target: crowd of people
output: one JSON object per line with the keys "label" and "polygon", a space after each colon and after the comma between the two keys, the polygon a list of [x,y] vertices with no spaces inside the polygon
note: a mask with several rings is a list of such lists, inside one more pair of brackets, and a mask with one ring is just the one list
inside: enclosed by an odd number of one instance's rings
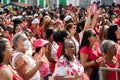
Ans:
{"label": "crowd of people", "polygon": [[114,67],[119,69],[120,65],[120,7],[114,4],[106,6],[100,6],[94,3],[89,6],[85,9],[85,8],[69,6],[52,9],[48,8],[44,9],[39,7],[24,8],[23,11],[16,9],[12,11],[5,9],[2,11],[0,11],[0,80],[99,80],[101,74],[103,80],[116,80],[116,75],[118,75],[118,80],[120,80],[120,73],[116,74],[116,71],[110,71],[102,70],[102,73],[99,73],[99,67],[105,67],[113,69]]}

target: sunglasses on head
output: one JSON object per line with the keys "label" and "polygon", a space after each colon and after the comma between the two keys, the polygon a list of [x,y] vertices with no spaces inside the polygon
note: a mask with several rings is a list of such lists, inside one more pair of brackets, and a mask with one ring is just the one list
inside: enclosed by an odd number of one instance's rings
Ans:
{"label": "sunglasses on head", "polygon": [[97,34],[95,33],[93,34],[91,35],[95,37],[96,37]]}

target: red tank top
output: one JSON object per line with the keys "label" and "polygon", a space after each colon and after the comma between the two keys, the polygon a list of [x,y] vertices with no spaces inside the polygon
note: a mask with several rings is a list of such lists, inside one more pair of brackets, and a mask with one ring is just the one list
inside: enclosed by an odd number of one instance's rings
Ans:
{"label": "red tank top", "polygon": [[7,66],[1,65],[0,64],[0,69],[7,68],[12,72],[13,76],[13,80],[22,80],[22,78],[18,76],[12,68]]}

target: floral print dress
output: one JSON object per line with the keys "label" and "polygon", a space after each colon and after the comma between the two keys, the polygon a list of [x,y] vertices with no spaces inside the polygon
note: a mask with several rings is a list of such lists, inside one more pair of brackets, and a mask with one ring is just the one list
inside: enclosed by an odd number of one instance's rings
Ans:
{"label": "floral print dress", "polygon": [[[69,61],[62,55],[58,61],[57,62],[55,68],[55,72],[54,70],[53,76],[73,76],[78,72],[80,72],[80,74],[84,73],[84,68],[83,67],[75,57],[74,56],[74,61],[70,62],[72,61]],[[85,80],[87,79],[81,78],[78,80]]]}

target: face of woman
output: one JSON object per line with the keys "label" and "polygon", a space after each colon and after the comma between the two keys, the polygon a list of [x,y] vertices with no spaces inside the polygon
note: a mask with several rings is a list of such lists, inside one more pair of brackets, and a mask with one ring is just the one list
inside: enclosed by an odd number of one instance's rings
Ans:
{"label": "face of woman", "polygon": [[76,32],[76,26],[74,24],[70,30],[70,33],[73,34],[77,33]]}
{"label": "face of woman", "polygon": [[117,53],[117,49],[118,49],[116,44],[114,44],[108,48],[107,51],[108,55],[113,55],[114,57]]}
{"label": "face of woman", "polygon": [[21,34],[21,36],[17,42],[17,48],[20,50],[24,51],[24,52],[29,49],[30,45],[31,46],[29,41],[26,35],[25,34]]}
{"label": "face of woman", "polygon": [[70,42],[65,44],[65,53],[68,57],[72,58],[75,52],[75,46],[73,42],[71,40]]}
{"label": "face of woman", "polygon": [[14,51],[13,50],[9,42],[8,43],[7,41],[6,46],[4,53],[4,59],[7,61],[11,60],[13,56]]}
{"label": "face of woman", "polygon": [[97,40],[97,35],[93,30],[91,33],[91,36],[88,38],[89,42],[96,42]]}
{"label": "face of woman", "polygon": [[18,25],[15,29],[15,33],[17,33],[21,31],[21,27],[19,26]]}

